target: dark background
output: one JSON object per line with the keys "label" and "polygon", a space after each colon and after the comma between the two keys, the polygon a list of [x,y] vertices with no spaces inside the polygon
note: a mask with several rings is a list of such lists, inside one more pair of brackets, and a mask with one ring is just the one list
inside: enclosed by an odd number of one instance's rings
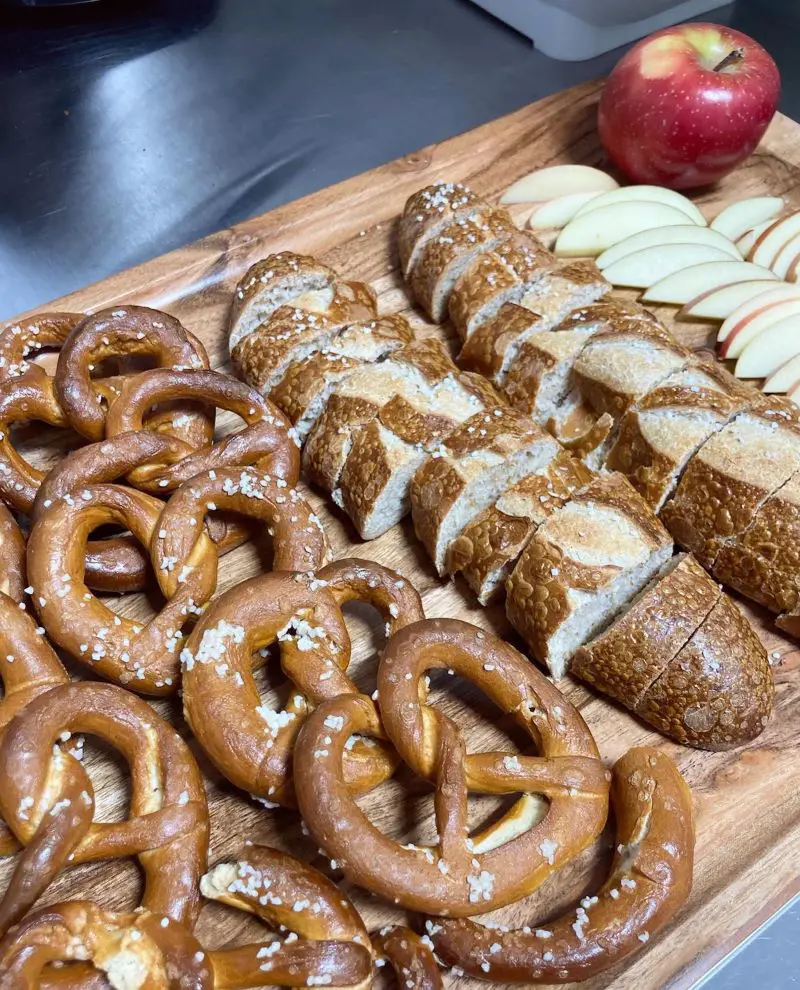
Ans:
{"label": "dark background", "polygon": [[[193,0],[101,4],[87,13],[14,10],[0,0],[0,319],[9,316],[208,233],[513,110],[547,94],[610,71],[620,51],[583,63],[556,62],[532,50],[529,42],[464,0]],[[774,54],[784,78],[783,112],[800,120],[800,2],[795,0],[744,0],[707,16],[753,35]],[[775,990],[797,986],[800,911],[794,908],[709,981],[713,990],[765,987]]]}

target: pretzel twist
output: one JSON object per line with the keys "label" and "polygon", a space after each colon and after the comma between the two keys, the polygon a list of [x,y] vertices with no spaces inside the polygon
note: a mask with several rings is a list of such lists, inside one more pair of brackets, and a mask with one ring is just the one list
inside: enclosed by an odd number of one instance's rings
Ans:
{"label": "pretzel twist", "polygon": [[532,931],[529,926],[516,930],[484,927],[468,919],[453,920],[438,918],[426,923],[437,953],[450,965],[457,965],[471,976],[502,983],[558,983],[585,980],[641,949],[681,908],[691,888],[694,836],[691,793],[673,763],[655,748],[630,749],[614,766],[611,796],[616,819],[617,846],[609,877],[595,895],[583,899],[578,908]]}
{"label": "pretzel twist", "polygon": [[[231,782],[263,800],[293,807],[292,752],[297,732],[312,707],[343,694],[357,694],[357,689],[346,673],[350,660],[350,642],[340,605],[355,598],[371,603],[383,614],[388,636],[424,615],[416,591],[394,572],[370,561],[340,560],[313,574],[270,574],[241,584],[218,599],[193,631],[183,655],[183,696],[185,717],[207,755]],[[347,742],[343,771],[347,789],[361,794],[392,775],[397,763],[396,755],[384,746],[358,739]],[[284,710],[274,711],[263,704],[252,674],[253,656],[277,641],[281,644],[281,668],[293,686]]]}
{"label": "pretzel twist", "polygon": [[374,949],[382,955],[378,959],[388,961],[396,975],[399,987],[409,990],[441,990],[442,986],[441,974],[433,953],[429,947],[430,939],[425,940],[403,925],[383,929],[372,937]]}
{"label": "pretzel twist", "polygon": [[[70,425],[79,433],[95,442],[104,437],[106,414],[98,403],[91,375],[94,366],[109,358],[132,357],[153,357],[160,367],[178,369],[203,369],[209,366],[207,353],[200,341],[183,328],[177,319],[159,311],[139,306],[126,306],[121,308],[104,310],[87,317],[73,329],[62,345],[55,374],[55,389],[58,400]],[[193,448],[203,447],[212,441],[213,425],[206,414],[189,406],[170,410],[166,415],[172,420],[176,414],[182,417],[181,426],[172,428],[173,434]]]}
{"label": "pretzel twist", "polygon": [[[84,681],[51,688],[30,701],[6,729],[0,741],[0,776],[5,783],[0,793],[0,813],[25,848],[0,906],[0,933],[19,920],[68,861],[77,863],[122,856],[137,856],[146,874],[143,906],[193,926],[200,907],[198,882],[205,868],[208,842],[208,812],[202,778],[186,743],[144,702],[116,686]],[[79,761],[56,745],[66,732],[96,735],[121,752],[129,764],[131,777],[130,819],[121,823],[94,823],[94,787]]]}
{"label": "pretzel twist", "polygon": [[[525,896],[592,842],[605,825],[609,775],[601,764],[593,738],[579,714],[538,671],[510,646],[462,621],[441,619],[415,623],[399,631],[387,645],[377,674],[383,728],[373,705],[363,696],[342,696],[321,705],[304,723],[295,746],[295,784],[298,806],[315,840],[340,865],[348,879],[409,909],[460,917],[478,914]],[[342,776],[344,743],[352,734],[381,735],[383,730],[413,771],[434,783],[438,847],[405,848],[378,831],[355,803]],[[468,677],[530,736],[542,755],[535,757],[496,752],[467,755],[463,738],[454,722],[426,704],[426,670],[447,667]],[[467,825],[468,792],[523,795],[499,821],[470,838]],[[534,794],[546,797],[545,812]]]}
{"label": "pretzel twist", "polygon": [[[168,990],[235,990],[265,985],[290,987],[329,986],[354,990],[369,985],[372,963],[370,942],[358,913],[331,882],[309,867],[274,849],[249,845],[235,861],[221,863],[202,878],[201,887],[206,896],[254,914],[271,927],[289,931],[287,935],[274,935],[269,941],[206,952],[189,927],[163,915],[140,909],[132,913],[111,913],[92,903],[76,901],[57,904],[28,916],[0,945],[1,990],[33,990],[43,984],[86,987],[86,977],[104,972],[116,987],[130,970],[140,977],[139,987]],[[89,961],[92,968],[80,967],[80,983],[65,970],[53,970],[51,963],[73,963],[77,960]]]}
{"label": "pretzel twist", "polygon": [[[35,625],[29,616],[19,608],[17,603],[5,594],[0,594],[0,679],[3,691],[0,701],[0,734],[17,713],[23,710],[29,702],[42,693],[54,687],[68,682],[68,676],[57,657],[43,636],[37,634]],[[17,850],[18,844],[6,825],[0,822],[0,856],[9,854]]]}
{"label": "pretzel twist", "polygon": [[130,377],[123,382],[118,398],[110,406],[106,421],[106,435],[111,438],[119,433],[144,430],[146,414],[153,406],[178,399],[182,402],[192,400],[237,414],[245,423],[245,429],[199,451],[185,450],[181,456],[139,467],[129,473],[127,481],[134,486],[153,493],[171,491],[190,478],[210,469],[254,465],[294,486],[299,479],[300,461],[299,447],[288,435],[292,425],[281,412],[255,390],[229,376],[213,371],[179,371],[161,368]]}
{"label": "pretzel twist", "polygon": [[26,583],[25,576],[25,541],[21,531],[11,512],[0,501],[0,593],[6,595],[18,603],[23,602]]}
{"label": "pretzel twist", "polygon": [[59,349],[71,331],[85,318],[84,314],[53,312],[35,315],[7,325],[0,330],[0,382],[25,374],[32,366],[27,359],[45,349],[54,348]]}
{"label": "pretzel twist", "polygon": [[178,654],[183,640],[181,629],[190,617],[209,600],[216,586],[216,549],[209,538],[207,552],[213,566],[194,566],[184,573],[182,561],[166,593],[168,598],[159,612],[144,625],[118,615],[91,593],[83,579],[83,562],[88,536],[96,527],[111,523],[129,530],[142,546],[149,546],[158,530],[163,504],[152,496],[115,485],[96,485],[66,496],[43,511],[29,536],[27,555],[28,576],[33,590],[33,604],[51,639],[71,656],[105,678],[147,694],[164,695],[176,691],[179,671]]}

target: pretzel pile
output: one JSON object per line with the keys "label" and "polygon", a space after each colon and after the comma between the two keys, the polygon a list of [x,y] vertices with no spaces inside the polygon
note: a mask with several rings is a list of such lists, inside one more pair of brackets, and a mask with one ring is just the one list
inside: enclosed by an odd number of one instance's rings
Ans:
{"label": "pretzel pile", "polygon": [[[689,893],[694,839],[690,798],[677,770],[657,751],[631,751],[610,775],[581,716],[522,655],[490,634],[455,619],[426,620],[419,594],[401,575],[373,561],[350,559],[331,561],[322,525],[296,488],[301,456],[290,421],[255,390],[209,368],[203,345],[171,317],[138,306],[85,316],[55,313],[0,331],[0,620],[0,855],[15,855],[13,874],[0,900],[0,990],[56,985],[118,988],[367,987],[375,969],[388,964],[406,990],[441,990],[441,964],[492,980],[584,977],[636,950],[674,915]],[[264,806],[299,810],[306,830],[350,882],[428,920],[426,932],[399,925],[370,934],[353,904],[331,880],[285,853],[252,843],[208,869],[210,818],[203,777],[189,744],[143,697],[174,696],[180,686],[185,720],[201,749],[226,779]],[[496,934],[487,951],[473,917],[524,898],[596,840],[607,821],[610,785],[621,847],[610,880],[571,925],[555,926],[545,954],[522,933]],[[530,739],[531,752],[469,752],[465,733],[429,696],[429,674],[438,669],[469,679]],[[435,789],[437,840],[431,847],[402,845],[379,832],[359,808],[357,798],[391,778],[401,764]],[[146,878],[136,910],[114,912],[88,899],[42,905],[54,880],[74,864],[133,857]],[[96,822],[94,785],[82,763],[84,733],[100,740],[123,757],[131,777],[130,807],[123,822]],[[385,623],[386,644],[374,673],[375,694],[362,695],[350,672],[351,642],[342,608],[352,601],[370,605]],[[209,900],[258,916],[272,932],[254,944],[207,949],[194,930]],[[15,445],[11,429],[35,418],[85,441],[47,473],[30,466]],[[219,557],[265,527],[273,538],[272,569],[216,597]],[[159,611],[141,625],[111,609],[100,593],[150,588],[164,599]],[[255,675],[276,645],[288,691],[282,707],[271,708],[262,698]],[[468,826],[470,794],[519,795],[504,815],[484,829]],[[328,305],[343,318],[371,307],[370,295],[345,282]],[[237,433],[215,438],[215,410],[236,414],[245,424]],[[53,377],[30,359],[45,348],[59,351]],[[143,357],[159,365],[144,372],[132,366]],[[80,677],[72,681],[54,648]]]}

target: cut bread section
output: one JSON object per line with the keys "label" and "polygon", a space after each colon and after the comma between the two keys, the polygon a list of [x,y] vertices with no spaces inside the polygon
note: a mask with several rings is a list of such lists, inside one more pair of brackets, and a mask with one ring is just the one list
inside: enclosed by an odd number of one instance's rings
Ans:
{"label": "cut bread section", "polygon": [[763,731],[769,719],[774,702],[774,682],[766,651],[751,626],[734,603],[724,593],[718,599],[704,621],[660,676],[651,685],[636,707],[637,714],[663,734],[682,744],[715,751],[731,749],[753,740]]}
{"label": "cut bread section", "polygon": [[281,379],[270,392],[269,397],[290,419],[302,443],[325,408],[329,397],[338,385],[364,365],[379,362],[414,340],[413,330],[405,318],[396,314],[370,321],[354,324],[342,330],[320,350],[302,359],[291,363]]}
{"label": "cut bread section", "polygon": [[482,325],[467,339],[459,356],[461,366],[485,375],[502,386],[528,336],[553,329],[575,308],[591,304],[611,289],[592,262],[577,262],[544,274],[536,283],[532,290],[520,300],[519,304],[507,303],[501,306],[495,317]]}
{"label": "cut bread section", "polygon": [[417,472],[411,486],[412,513],[416,532],[432,559],[439,574],[445,573],[447,549],[480,512],[492,505],[502,493],[527,475],[541,472],[560,452],[559,445],[533,422],[508,409],[494,408],[471,418],[451,434]]}
{"label": "cut bread section", "polygon": [[506,609],[509,620],[526,641],[536,659],[546,664],[555,678],[563,677],[576,650],[614,618],[672,556],[673,544],[665,528],[623,476],[614,474],[599,477],[548,518],[533,535],[508,581]]}
{"label": "cut bread section", "polygon": [[439,233],[429,239],[411,273],[409,284],[416,300],[433,322],[440,323],[446,320],[450,296],[457,281],[479,254],[492,250],[515,233],[516,227],[507,211],[487,208],[470,216],[460,218],[444,227]]}
{"label": "cut bread section", "polygon": [[324,349],[338,334],[342,328],[357,322],[372,320],[376,313],[376,299],[372,288],[364,283],[340,283],[335,287],[333,300],[324,310],[314,311],[292,306],[280,307],[266,320],[255,328],[232,349],[232,359],[244,380],[266,394],[280,382],[291,364]]}
{"label": "cut bread section", "polygon": [[426,244],[444,228],[455,220],[469,216],[489,206],[464,184],[438,181],[415,194],[408,199],[399,222],[398,242],[401,267],[406,277],[410,276]]}
{"label": "cut bread section", "polygon": [[312,257],[287,251],[269,256],[250,267],[236,287],[231,310],[229,347],[232,354],[238,343],[265,321],[281,306],[292,305],[298,308],[308,308],[308,302],[315,311],[327,308],[333,300],[335,283],[339,279],[335,271]]}
{"label": "cut bread section", "polygon": [[605,462],[607,469],[625,474],[655,512],[659,512],[667,499],[671,497],[686,466],[705,441],[725,426],[734,416],[745,408],[743,400],[724,391],[719,378],[708,373],[702,363],[673,374],[623,415],[614,445]]}
{"label": "cut bread section", "polygon": [[502,305],[507,302],[519,302],[534,289],[538,281],[559,264],[532,234],[517,232],[499,247],[479,257],[459,279],[451,295],[448,309],[451,322],[464,341],[481,326],[496,315]]}
{"label": "cut bread section", "polygon": [[478,515],[448,547],[446,557],[446,572],[452,576],[460,573],[484,606],[503,589],[504,583],[520,554],[537,527],[557,508],[592,480],[593,474],[567,452],[561,451],[540,474],[528,476],[502,494],[495,504]]}
{"label": "cut bread section", "polygon": [[679,483],[673,497],[664,506],[661,517],[681,546],[693,552],[702,565],[713,572],[716,560],[725,543],[744,533],[768,498],[790,479],[800,464],[800,411],[790,403],[781,404],[772,399],[754,402],[754,408],[741,414],[709,439],[692,458]]}

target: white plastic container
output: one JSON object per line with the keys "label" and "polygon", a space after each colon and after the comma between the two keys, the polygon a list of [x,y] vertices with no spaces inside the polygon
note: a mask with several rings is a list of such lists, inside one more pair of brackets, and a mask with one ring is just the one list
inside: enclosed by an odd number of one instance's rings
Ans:
{"label": "white plastic container", "polygon": [[645,36],[652,32],[687,19],[695,18],[719,6],[725,0],[685,0],[677,4],[672,0],[472,0],[477,4],[530,38],[538,50],[553,58],[568,61],[582,61]]}

